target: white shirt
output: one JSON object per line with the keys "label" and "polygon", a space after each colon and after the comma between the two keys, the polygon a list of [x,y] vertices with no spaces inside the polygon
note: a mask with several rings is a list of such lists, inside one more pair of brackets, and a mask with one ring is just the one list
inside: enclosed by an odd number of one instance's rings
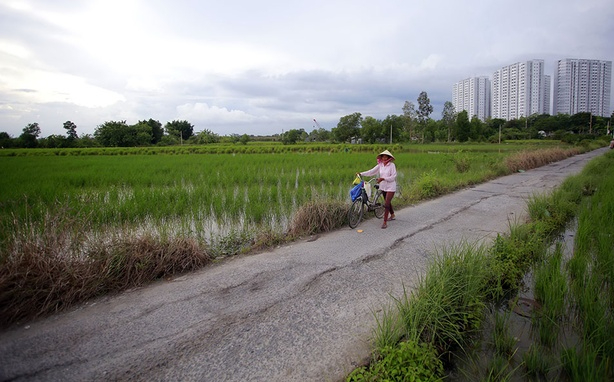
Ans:
{"label": "white shirt", "polygon": [[384,180],[379,183],[379,188],[383,191],[392,192],[396,192],[396,179],[397,173],[395,164],[391,161],[386,164],[382,163],[378,163],[375,167],[370,170],[359,173],[363,176],[373,176],[379,173],[379,177],[384,178]]}

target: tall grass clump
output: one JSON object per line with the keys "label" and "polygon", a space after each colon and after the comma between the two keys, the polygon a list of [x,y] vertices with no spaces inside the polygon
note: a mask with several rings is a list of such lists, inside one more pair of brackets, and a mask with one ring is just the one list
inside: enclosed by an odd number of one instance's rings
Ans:
{"label": "tall grass clump", "polygon": [[313,200],[301,206],[295,213],[290,226],[289,233],[293,236],[311,235],[322,232],[327,232],[338,228],[347,222],[347,203],[333,200]]}
{"label": "tall grass clump", "polygon": [[535,168],[567,158],[578,154],[584,151],[583,149],[577,147],[568,149],[554,148],[542,150],[523,151],[513,155],[509,156],[506,160],[508,170],[513,173],[523,170],[527,170]]}
{"label": "tall grass clump", "polygon": [[105,294],[118,292],[159,279],[200,268],[211,261],[206,249],[199,243],[188,237],[169,237],[140,233],[127,234],[123,231],[113,235],[87,235],[88,226],[87,220],[79,220],[69,215],[48,215],[41,221],[30,221],[11,230],[13,237],[8,246],[2,248],[0,255],[0,326],[5,326],[23,319],[28,319],[53,313]]}
{"label": "tall grass clump", "polygon": [[[347,377],[347,381],[402,380],[409,377],[417,380],[440,380],[443,376],[443,360],[449,357],[452,350],[462,348],[470,341],[471,333],[476,333],[479,329],[484,315],[484,289],[486,274],[483,262],[485,249],[482,245],[465,243],[457,247],[444,248],[430,265],[415,290],[410,292],[406,290],[402,297],[395,298],[396,314],[389,310],[380,318],[374,336],[377,347],[372,364],[357,369]],[[423,364],[423,368],[399,370],[399,366],[393,366],[394,374],[389,374],[388,366],[391,362],[404,365]]]}

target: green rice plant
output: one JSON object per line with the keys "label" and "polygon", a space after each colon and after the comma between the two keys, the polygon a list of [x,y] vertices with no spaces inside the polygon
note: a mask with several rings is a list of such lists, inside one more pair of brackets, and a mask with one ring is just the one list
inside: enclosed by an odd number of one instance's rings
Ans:
{"label": "green rice plant", "polygon": [[490,254],[487,260],[489,262],[487,280],[488,290],[491,295],[488,297],[492,300],[498,300],[507,294],[518,290],[523,277],[532,263],[542,256],[545,247],[547,243],[547,237],[541,234],[541,230],[538,224],[528,224],[522,225],[510,224],[510,232],[508,237],[498,235],[495,239],[492,246],[489,250]]}
{"label": "green rice plant", "polygon": [[499,354],[495,354],[489,361],[485,377],[480,380],[484,381],[493,382],[510,381],[515,369],[510,370],[509,359],[505,355]]}
{"label": "green rice plant", "polygon": [[536,328],[537,332],[537,338],[540,345],[546,348],[552,348],[556,344],[559,337],[560,323],[555,319],[551,313],[547,312],[544,314],[542,314],[538,317],[533,317],[533,328]]}
{"label": "green rice plant", "polygon": [[550,358],[549,358],[547,350],[535,344],[531,344],[528,350],[522,356],[523,363],[527,374],[529,377],[533,377],[539,379],[545,379],[549,371],[552,367]]}
{"label": "green rice plant", "polygon": [[568,291],[567,277],[562,266],[562,252],[561,245],[557,243],[554,253],[546,258],[543,262],[536,265],[534,269],[534,295],[536,299],[542,306],[542,316],[554,322],[558,322],[562,320],[566,309],[566,298]]}
{"label": "green rice plant", "polygon": [[[499,161],[522,146],[493,147],[486,145],[462,145],[463,154],[470,158],[471,166],[465,173],[458,173],[446,163],[446,156],[428,152],[454,153],[460,149],[451,145],[411,146],[411,151],[398,145],[391,147],[380,145],[345,146],[327,145],[299,145],[290,148],[275,144],[252,144],[245,147],[233,145],[59,150],[21,150],[0,152],[0,242],[0,264],[12,254],[23,255],[29,249],[45,246],[67,258],[80,258],[87,246],[110,258],[107,271],[109,277],[122,276],[121,266],[149,270],[149,260],[130,261],[135,247],[129,239],[153,241],[162,247],[187,240],[194,244],[194,253],[187,251],[188,258],[197,258],[196,253],[206,254],[208,258],[243,253],[270,243],[284,242],[291,226],[299,227],[301,207],[316,200],[324,204],[347,202],[350,185],[356,171],[365,170],[375,165],[375,155],[385,149],[392,149],[396,158],[399,188],[409,191],[397,201],[399,208],[419,196],[411,192],[417,174],[427,173],[437,174],[439,185],[444,192],[493,177],[492,163]],[[79,232],[68,239],[46,235],[22,235],[32,228],[38,230],[50,221],[49,216],[65,217],[63,233]],[[346,215],[334,213],[314,225],[305,217],[307,232],[330,229],[340,223],[331,220]],[[154,257],[161,263],[165,257]],[[105,243],[115,244],[105,249]]]}
{"label": "green rice plant", "polygon": [[510,357],[516,352],[516,339],[511,335],[510,335],[509,318],[510,311],[503,313],[496,311],[494,315],[494,329],[492,333],[493,337],[492,340],[495,353],[504,356]]}
{"label": "green rice plant", "polygon": [[571,347],[563,349],[561,356],[561,360],[563,371],[570,380],[575,381],[606,381],[610,380],[611,372],[611,359],[605,360],[600,356],[598,351],[589,345],[585,345],[578,349]]}
{"label": "green rice plant", "polygon": [[601,348],[606,351],[613,350],[612,330],[614,330],[614,324],[612,316],[612,308],[609,304],[610,296],[604,293],[601,283],[596,276],[590,275],[584,280],[583,287],[578,289],[575,294],[576,309],[577,317],[581,325],[581,330],[584,341],[593,344],[595,348]]}

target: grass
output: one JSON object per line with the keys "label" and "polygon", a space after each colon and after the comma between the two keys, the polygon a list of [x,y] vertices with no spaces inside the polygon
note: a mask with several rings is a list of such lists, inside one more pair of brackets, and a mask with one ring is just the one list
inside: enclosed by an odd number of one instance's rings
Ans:
{"label": "grass", "polygon": [[[333,230],[345,224],[348,194],[355,172],[374,166],[374,154],[382,150],[384,146],[371,145],[349,146],[299,146],[291,148],[258,145],[250,148],[218,147],[215,155],[201,147],[91,150],[3,150],[0,159],[0,258],[0,326],[58,311],[103,294],[113,293],[158,279],[200,268],[220,258],[267,248],[307,235]],[[507,173],[502,161],[523,146],[505,145],[416,146],[406,149],[397,145],[392,148],[397,159],[399,189],[397,203],[399,207],[426,198],[437,196]],[[576,148],[557,148],[559,159],[574,155]],[[527,146],[524,156],[540,156],[538,146]]]}
{"label": "grass", "polygon": [[[508,237],[499,236],[489,248],[465,242],[447,251],[431,265],[415,290],[393,299],[397,307],[384,310],[374,330],[374,356],[371,364],[357,369],[358,373],[371,372],[369,380],[403,381],[417,378],[409,373],[392,378],[378,373],[385,349],[405,341],[427,345],[449,369],[424,380],[458,379],[459,374],[470,380],[504,381],[509,380],[543,380],[604,381],[613,379],[614,333],[614,235],[610,232],[614,209],[614,152],[610,152],[587,165],[581,174],[568,179],[550,195],[535,196],[527,203],[531,218],[530,223],[512,227]],[[525,350],[520,350],[508,324],[511,312],[494,313],[489,352],[481,344],[486,326],[486,307],[499,304],[502,299],[514,298],[525,274],[533,269],[535,298],[540,302],[530,321],[533,327],[532,344]],[[552,251],[548,246],[575,216],[579,217],[573,256],[566,259],[561,246],[556,245]],[[454,374],[451,354],[465,354],[473,358],[472,370],[458,370]],[[351,373],[346,380],[358,380]]]}

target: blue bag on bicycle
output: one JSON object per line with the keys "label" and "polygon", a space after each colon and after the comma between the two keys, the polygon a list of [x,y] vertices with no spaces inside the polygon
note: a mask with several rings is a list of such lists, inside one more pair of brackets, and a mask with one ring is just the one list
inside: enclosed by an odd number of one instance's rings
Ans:
{"label": "blue bag on bicycle", "polygon": [[360,196],[361,195],[361,191],[363,184],[362,180],[361,182],[353,187],[350,191],[350,195],[352,202],[356,200],[356,198]]}

